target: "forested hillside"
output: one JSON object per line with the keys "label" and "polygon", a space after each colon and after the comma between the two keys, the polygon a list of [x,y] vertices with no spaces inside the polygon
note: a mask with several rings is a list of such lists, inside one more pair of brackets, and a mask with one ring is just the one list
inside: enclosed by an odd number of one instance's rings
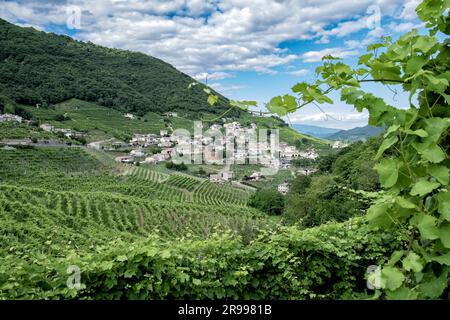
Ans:
{"label": "forested hillside", "polygon": [[[212,110],[208,106],[202,86],[188,87],[194,80],[163,61],[140,53],[102,47],[94,44],[76,41],[68,37],[38,31],[31,28],[22,28],[0,19],[0,94],[18,103],[28,105],[40,104],[44,106],[58,103],[74,98],[91,102],[122,111],[127,111],[142,115],[150,111],[157,112],[165,112],[175,110],[190,112],[206,111],[210,113],[220,113],[227,104],[227,99],[219,95],[218,106]],[[237,110],[230,114],[238,114]]]}

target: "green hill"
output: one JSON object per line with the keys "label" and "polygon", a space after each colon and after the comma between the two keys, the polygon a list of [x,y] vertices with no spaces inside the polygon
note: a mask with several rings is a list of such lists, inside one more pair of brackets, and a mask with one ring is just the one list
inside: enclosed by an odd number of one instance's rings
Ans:
{"label": "green hill", "polygon": [[[32,28],[21,28],[0,18],[0,112],[14,113],[43,122],[49,122],[61,128],[66,128],[89,133],[88,141],[114,137],[125,140],[135,133],[156,133],[165,128],[162,114],[169,111],[176,111],[180,117],[166,119],[166,123],[173,128],[192,128],[192,120],[211,119],[224,112],[228,106],[228,100],[219,94],[219,103],[212,108],[207,102],[207,95],[203,90],[204,86],[188,86],[195,80],[159,59],[140,53],[103,47],[74,40],[69,37],[38,31]],[[301,134],[290,128],[281,119],[257,117],[245,112],[234,110],[227,114],[228,118],[245,123],[257,123],[260,128],[280,128],[281,140],[293,145],[302,140],[308,142],[307,145],[324,146],[327,142]],[[55,116],[67,113],[69,120],[56,123]],[[126,111],[139,116],[139,119],[131,120],[122,117]]]}
{"label": "green hill", "polygon": [[[19,27],[0,19],[0,94],[21,104],[32,105],[39,104],[44,105],[60,103],[72,98],[76,98],[119,110],[143,115],[150,111],[159,112],[178,110],[189,112],[207,111],[213,113],[223,112],[228,100],[221,96],[217,107],[212,110],[207,103],[207,96],[200,85],[188,89],[189,84],[195,80],[159,59],[140,53],[107,48],[74,40],[69,37],[47,33],[28,28]],[[233,115],[238,115],[237,110]]]}
{"label": "green hill", "polygon": [[340,140],[353,141],[366,140],[371,137],[380,135],[384,130],[384,128],[367,125],[363,127],[357,127],[352,129],[346,130],[342,130],[328,136],[327,139],[334,140]]}

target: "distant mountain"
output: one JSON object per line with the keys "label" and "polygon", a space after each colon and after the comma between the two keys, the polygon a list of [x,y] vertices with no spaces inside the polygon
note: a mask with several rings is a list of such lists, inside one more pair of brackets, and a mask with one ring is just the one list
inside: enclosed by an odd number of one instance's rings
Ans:
{"label": "distant mountain", "polygon": [[[41,104],[43,106],[60,103],[74,98],[94,103],[123,112],[131,112],[141,115],[151,112],[181,111],[196,114],[200,112],[221,114],[228,107],[229,101],[220,94],[218,104],[213,108],[208,105],[204,85],[198,85],[189,89],[189,84],[196,81],[189,76],[179,71],[171,65],[159,59],[141,53],[108,48],[75,40],[69,37],[38,31],[32,28],[23,28],[0,19],[0,96],[25,105]],[[240,112],[233,110],[229,116],[239,116]]]}
{"label": "distant mountain", "polygon": [[296,124],[292,124],[292,128],[301,133],[309,135],[314,137],[321,138],[326,138],[331,135],[341,131],[340,129],[322,127],[310,125]]}
{"label": "distant mountain", "polygon": [[332,140],[347,140],[351,141],[364,140],[368,139],[370,137],[380,135],[384,131],[384,127],[377,127],[366,125],[368,126],[354,128],[349,130],[342,130],[326,137],[327,139]]}

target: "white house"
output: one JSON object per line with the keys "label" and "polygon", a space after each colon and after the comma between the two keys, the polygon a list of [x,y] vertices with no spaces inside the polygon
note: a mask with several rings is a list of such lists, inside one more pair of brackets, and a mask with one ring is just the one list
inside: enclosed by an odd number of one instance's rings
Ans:
{"label": "white house", "polygon": [[218,124],[214,124],[210,126],[210,129],[213,130],[219,130],[223,127],[222,126]]}
{"label": "white house", "polygon": [[209,177],[210,182],[217,183],[223,182],[222,181],[220,174],[211,174]]}
{"label": "white house", "polygon": [[178,117],[178,113],[174,112],[168,112],[164,114],[165,116],[170,117]]}
{"label": "white house", "polygon": [[297,171],[298,176],[299,175],[304,175],[306,176],[314,173],[318,171],[318,169],[312,168],[302,168]]}
{"label": "white house", "polygon": [[87,147],[95,150],[100,150],[101,148],[101,146],[99,142],[92,142],[88,144],[87,143]]}
{"label": "white house", "polygon": [[278,192],[279,192],[284,195],[286,195],[289,191],[289,185],[288,183],[284,183],[279,185],[278,186]]}
{"label": "white house", "polygon": [[133,163],[134,161],[134,157],[132,156],[118,156],[120,157],[116,157],[115,160],[116,162],[127,163]]}
{"label": "white house", "polygon": [[135,149],[137,150],[132,150],[130,153],[131,156],[140,157],[146,156],[145,155],[145,153],[140,149]]}
{"label": "white house", "polygon": [[123,116],[125,117],[132,120],[136,118],[135,117],[134,115],[130,113],[127,113]]}
{"label": "white house", "polygon": [[16,115],[10,114],[3,114],[1,115],[0,116],[0,122],[13,121],[21,123],[23,119],[22,117]]}
{"label": "white house", "polygon": [[228,171],[228,170],[226,171],[222,171],[221,174],[221,178],[226,181],[228,181],[232,180],[232,179],[234,175],[233,171]]}
{"label": "white house", "polygon": [[259,181],[263,176],[261,172],[253,172],[250,176],[249,178],[252,180],[257,181]]}
{"label": "white house", "polygon": [[332,146],[333,149],[339,149],[347,147],[350,144],[344,143],[341,141],[335,141],[333,145]]}
{"label": "white house", "polygon": [[46,123],[42,124],[41,123],[40,128],[43,129],[45,131],[50,132],[54,131],[54,126],[50,124]]}
{"label": "white house", "polygon": [[168,136],[168,131],[166,130],[160,130],[160,136],[163,137]]}
{"label": "white house", "polygon": [[302,158],[305,158],[314,160],[318,158],[319,158],[319,154],[314,150],[309,150],[305,152],[301,152],[299,156]]}
{"label": "white house", "polygon": [[75,136],[75,134],[72,130],[68,129],[58,128],[54,128],[53,131],[56,132],[63,133],[64,135],[65,136],[69,138]]}

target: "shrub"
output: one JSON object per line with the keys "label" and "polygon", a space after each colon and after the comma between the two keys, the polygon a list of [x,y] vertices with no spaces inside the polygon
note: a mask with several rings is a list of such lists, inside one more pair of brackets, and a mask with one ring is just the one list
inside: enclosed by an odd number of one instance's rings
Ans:
{"label": "shrub", "polygon": [[284,208],[284,198],[279,192],[272,190],[260,189],[254,194],[249,198],[248,203],[249,206],[256,208],[271,215],[282,215]]}

